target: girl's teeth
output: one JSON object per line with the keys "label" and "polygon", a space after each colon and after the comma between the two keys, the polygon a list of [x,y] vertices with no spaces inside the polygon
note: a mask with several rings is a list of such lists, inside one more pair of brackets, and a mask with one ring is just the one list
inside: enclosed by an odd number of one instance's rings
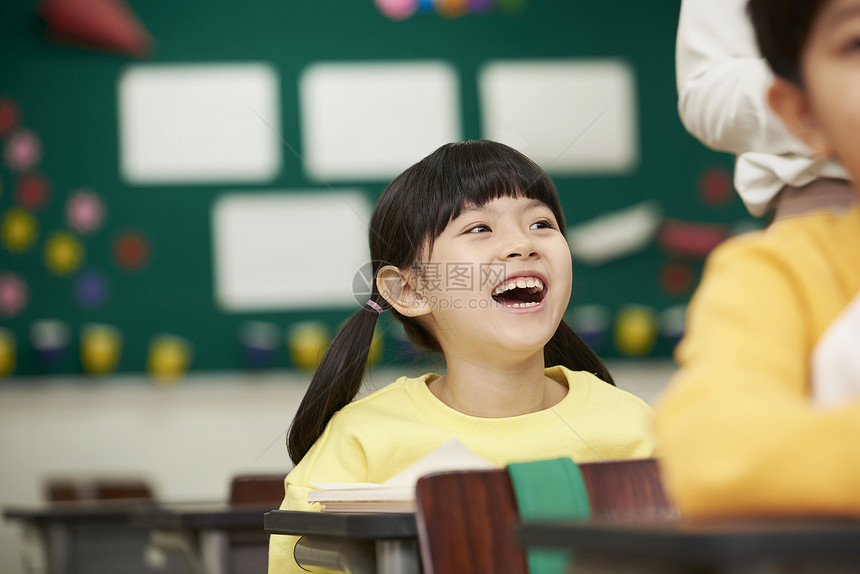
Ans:
{"label": "girl's teeth", "polygon": [[529,279],[518,278],[518,279],[507,281],[504,286],[500,286],[494,289],[493,294],[495,295],[499,295],[504,292],[516,288],[529,288],[533,294],[543,290],[544,286],[541,280],[536,278],[527,278]]}
{"label": "girl's teeth", "polygon": [[539,304],[538,302],[526,302],[524,303],[514,303],[510,306],[514,308],[524,308],[531,307],[535,306]]}

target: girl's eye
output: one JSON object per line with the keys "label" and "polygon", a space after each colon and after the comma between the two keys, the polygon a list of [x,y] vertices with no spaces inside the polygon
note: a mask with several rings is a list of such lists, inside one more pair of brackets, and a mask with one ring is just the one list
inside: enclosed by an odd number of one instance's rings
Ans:
{"label": "girl's eye", "polygon": [[467,233],[478,233],[491,231],[491,230],[488,226],[481,224],[479,224],[468,229]]}
{"label": "girl's eye", "polygon": [[551,221],[547,219],[543,219],[533,223],[530,227],[530,229],[554,229],[555,227]]}

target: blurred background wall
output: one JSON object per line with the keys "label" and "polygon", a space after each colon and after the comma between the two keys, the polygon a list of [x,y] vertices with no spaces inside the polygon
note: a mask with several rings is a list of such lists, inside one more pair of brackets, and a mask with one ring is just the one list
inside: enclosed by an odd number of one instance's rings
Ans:
{"label": "blurred background wall", "polygon": [[[731,157],[707,150],[685,133],[677,115],[674,76],[674,36],[680,2],[538,0],[407,2],[280,0],[130,1],[128,6],[107,0],[11,0],[0,5],[0,457],[0,504],[42,501],[42,482],[52,475],[133,474],[152,478],[158,495],[171,500],[224,498],[230,475],[244,469],[286,471],[289,465],[282,439],[317,357],[338,325],[362,303],[367,284],[366,223],[374,201],[392,177],[446,141],[486,138],[504,141],[535,159],[554,177],[565,209],[575,269],[574,296],[566,319],[620,372],[619,384],[652,400],[671,372],[671,350],[682,333],[683,313],[707,252],[728,235],[760,225],[749,219],[731,187]],[[382,316],[373,357],[376,386],[423,368],[395,324]],[[15,530],[5,523],[0,526],[0,572],[18,573]]]}

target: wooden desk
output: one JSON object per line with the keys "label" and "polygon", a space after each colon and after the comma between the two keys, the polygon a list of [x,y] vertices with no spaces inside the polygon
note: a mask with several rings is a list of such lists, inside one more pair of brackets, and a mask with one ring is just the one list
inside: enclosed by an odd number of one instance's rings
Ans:
{"label": "wooden desk", "polygon": [[575,551],[575,572],[652,572],[656,573],[697,572],[792,572],[860,572],[860,521],[848,519],[787,518],[783,519],[744,519],[699,521],[671,520],[652,522],[619,521],[565,522],[535,522],[520,526],[519,540],[526,546],[570,548]]}
{"label": "wooden desk", "polygon": [[296,547],[295,553],[296,559],[301,566],[310,571],[346,571],[346,565],[352,574],[392,573],[409,574],[419,574],[421,570],[415,515],[411,513],[399,514],[348,514],[288,511],[275,510],[265,514],[264,522],[266,531],[272,534],[288,534],[302,537]]}
{"label": "wooden desk", "polygon": [[[19,521],[25,526],[25,537],[35,537],[43,557],[45,570],[49,574],[113,574],[120,572],[131,574],[153,574],[145,562],[145,552],[149,543],[147,532],[132,526],[131,519],[136,511],[146,508],[147,503],[134,503],[115,501],[57,503],[35,507],[4,508],[3,514],[6,519]],[[164,572],[177,574],[187,572],[183,565],[177,561],[169,561],[164,564]]]}
{"label": "wooden desk", "polygon": [[186,557],[191,574],[242,574],[246,572],[265,572],[268,558],[268,538],[263,529],[263,515],[272,508],[256,506],[229,506],[222,503],[187,503],[155,506],[138,510],[131,518],[131,524],[149,532],[150,550],[167,556],[178,552]]}

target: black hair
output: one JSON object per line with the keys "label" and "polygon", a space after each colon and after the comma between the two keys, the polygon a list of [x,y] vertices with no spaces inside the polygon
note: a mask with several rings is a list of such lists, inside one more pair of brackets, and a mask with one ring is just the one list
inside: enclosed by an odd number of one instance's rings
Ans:
{"label": "black hair", "polygon": [[754,28],[759,50],[775,74],[799,86],[803,85],[801,66],[801,54],[810,34],[814,18],[828,0],[749,0],[748,11]]}
{"label": "black hair", "polygon": [[[492,200],[503,197],[519,197],[541,201],[551,209],[563,234],[565,222],[556,188],[548,174],[523,154],[503,144],[481,140],[446,144],[409,168],[391,182],[378,199],[369,224],[370,253],[374,278],[381,266],[390,264],[404,270],[417,265],[426,249],[465,208],[482,206]],[[318,438],[334,413],[352,401],[360,389],[378,312],[366,305],[349,319],[334,338],[315,373],[291,426],[287,441],[290,458],[297,464]],[[613,379],[599,357],[562,321],[544,349],[545,364],[592,372],[607,383],[614,385]],[[391,312],[402,324],[409,340],[419,347],[432,352],[441,352],[441,347],[433,336],[417,319],[403,315],[391,308]],[[371,300],[384,307],[389,308],[372,280]]]}

